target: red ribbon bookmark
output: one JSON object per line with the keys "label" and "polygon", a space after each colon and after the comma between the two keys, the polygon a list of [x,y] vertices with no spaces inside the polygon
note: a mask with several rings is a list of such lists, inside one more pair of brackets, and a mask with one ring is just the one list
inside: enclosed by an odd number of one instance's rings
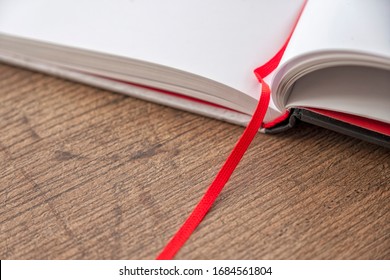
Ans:
{"label": "red ribbon bookmark", "polygon": [[207,191],[201,200],[179,230],[169,242],[157,258],[158,259],[172,259],[174,256],[184,244],[196,228],[200,223],[211,207],[241,159],[254,137],[258,132],[268,108],[270,97],[270,91],[269,87],[265,82],[261,80],[262,84],[262,93],[255,112],[249,124],[240,138],[229,156]]}
{"label": "red ribbon bookmark", "polygon": [[263,79],[276,69],[279,64],[285,50],[288,44],[300,16],[306,3],[305,2],[294,26],[288,38],[280,50],[266,63],[253,71],[261,84],[262,90],[256,109],[249,123],[227,159],[204,195],[191,214],[158,256],[157,260],[165,260],[172,259],[175,255],[185,243],[193,232],[203,219],[209,210],[227,182],[257,133],[263,124],[263,120],[267,111],[270,99],[270,87]]}

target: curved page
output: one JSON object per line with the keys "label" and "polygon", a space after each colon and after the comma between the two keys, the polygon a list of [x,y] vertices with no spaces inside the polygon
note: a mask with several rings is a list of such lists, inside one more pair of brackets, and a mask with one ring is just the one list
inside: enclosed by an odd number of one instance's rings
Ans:
{"label": "curved page", "polygon": [[[317,0],[309,0],[295,30],[292,38],[287,48],[278,71],[275,75],[272,83],[273,99],[280,110],[293,105],[287,100],[297,93],[297,88],[292,89],[294,81],[302,76],[322,68],[345,65],[352,65],[374,67],[390,70],[390,0],[329,0],[325,1]],[[326,97],[327,93],[318,86],[310,94],[310,99],[318,101],[310,106],[334,110],[338,99],[330,100]],[[368,103],[364,108],[351,107],[347,104],[343,105],[344,111],[354,114],[364,115],[363,111],[370,107],[375,110],[376,105]],[[344,93],[343,85],[339,89],[332,87],[341,97]],[[374,75],[373,71],[364,70],[367,75]],[[308,99],[300,105],[307,105]],[[295,97],[294,106],[298,104]],[[383,74],[390,76],[390,72]],[[321,74],[315,73],[316,77]],[[356,92],[358,97],[360,93]]]}
{"label": "curved page", "polygon": [[[216,95],[232,102],[242,103],[237,108],[250,114],[255,108],[260,90],[260,86],[253,73],[254,69],[261,65],[274,55],[285,41],[304,1],[276,0],[271,1],[265,0],[213,0],[209,1],[179,0],[156,1],[152,0],[133,1],[119,0],[115,1],[101,0],[64,0],[60,1],[40,0],[0,0],[0,33],[63,46],[117,56],[132,61],[133,66],[143,62],[167,67],[166,76],[158,77],[159,69],[151,69],[149,73],[153,73],[153,80],[146,77],[135,77],[148,84],[171,85],[186,79],[192,75],[216,82],[215,91],[211,93],[198,81],[186,84],[202,89],[206,95]],[[98,74],[106,73],[114,78],[122,73],[100,68]],[[243,95],[237,95],[233,98],[223,90],[228,87]],[[180,75],[184,72],[190,74],[178,80],[170,69],[177,70]],[[89,70],[84,67],[86,62],[94,64],[98,58],[83,61],[83,71]],[[65,66],[71,69],[78,69],[75,64]],[[186,93],[197,99],[196,93]],[[202,96],[202,100],[211,101],[206,97]],[[129,76],[127,80],[132,81],[133,77]],[[146,70],[143,76],[149,76]],[[218,87],[219,83],[227,87]],[[82,57],[77,59],[81,63]]]}

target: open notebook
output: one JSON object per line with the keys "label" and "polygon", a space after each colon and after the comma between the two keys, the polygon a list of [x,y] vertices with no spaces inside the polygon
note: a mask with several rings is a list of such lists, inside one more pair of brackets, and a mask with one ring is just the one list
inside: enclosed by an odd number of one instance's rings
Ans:
{"label": "open notebook", "polygon": [[292,126],[297,118],[390,147],[390,0],[310,0],[306,3],[302,0],[221,0],[201,1],[189,0],[143,1],[73,0],[50,1],[46,0],[0,0],[0,61],[14,64],[193,112],[239,124],[246,125],[254,112],[260,93],[261,86],[253,73],[254,69],[263,64],[279,50],[289,36],[296,22],[296,27],[279,65],[273,73],[265,79],[271,86],[272,97],[264,122],[265,132],[280,131]]}
{"label": "open notebook", "polygon": [[386,0],[211,0],[207,1],[185,0],[144,0],[140,1],[76,0],[0,0],[0,60],[6,62],[120,92],[141,98],[247,126],[228,158],[193,212],[159,255],[159,259],[173,258],[205,216],[228,180],[260,127],[266,132],[282,131],[293,126],[299,119],[390,147],[390,1]]}

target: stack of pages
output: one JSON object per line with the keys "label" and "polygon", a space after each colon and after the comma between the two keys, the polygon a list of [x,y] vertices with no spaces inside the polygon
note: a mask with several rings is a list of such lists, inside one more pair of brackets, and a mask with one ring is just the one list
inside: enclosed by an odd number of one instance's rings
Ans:
{"label": "stack of pages", "polygon": [[271,85],[272,99],[264,122],[269,123],[289,112],[291,117],[271,128],[266,128],[266,132],[279,131],[291,127],[297,118],[386,146],[390,146],[390,1],[384,0],[306,0],[221,0],[201,1],[189,0],[143,1],[73,0],[50,1],[46,0],[0,0],[0,61],[28,68],[208,116],[243,125],[247,124],[258,102],[261,86],[253,73],[254,69],[263,64],[277,53],[286,41],[295,25],[294,32],[278,67],[266,80]]}

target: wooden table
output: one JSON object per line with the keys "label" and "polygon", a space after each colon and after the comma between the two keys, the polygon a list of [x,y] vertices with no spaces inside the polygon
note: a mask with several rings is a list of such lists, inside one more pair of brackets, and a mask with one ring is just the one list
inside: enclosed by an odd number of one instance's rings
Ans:
{"label": "wooden table", "polygon": [[[199,200],[243,131],[241,127],[64,80],[0,64],[0,259],[153,259],[179,227]],[[208,215],[176,257],[180,259],[390,259],[390,151],[380,147],[303,123],[297,128],[280,135],[258,135]]]}

